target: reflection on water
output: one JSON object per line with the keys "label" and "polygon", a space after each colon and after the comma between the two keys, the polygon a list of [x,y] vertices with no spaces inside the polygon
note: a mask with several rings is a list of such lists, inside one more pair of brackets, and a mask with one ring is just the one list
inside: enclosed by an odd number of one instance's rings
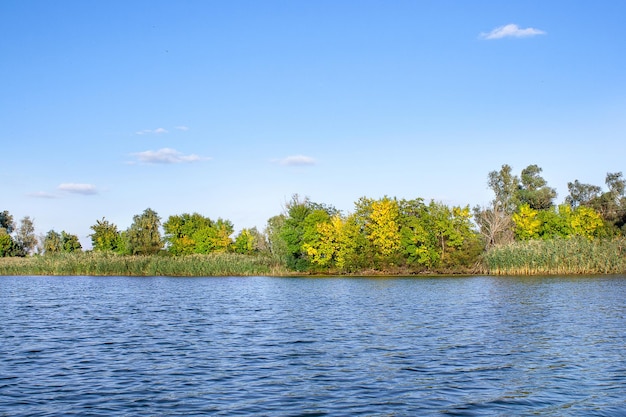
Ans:
{"label": "reflection on water", "polygon": [[330,278],[162,278],[90,277],[0,277],[0,415],[23,416],[79,415],[84,416],[127,415],[410,415],[626,415],[626,276],[582,278],[411,278],[383,279]]}

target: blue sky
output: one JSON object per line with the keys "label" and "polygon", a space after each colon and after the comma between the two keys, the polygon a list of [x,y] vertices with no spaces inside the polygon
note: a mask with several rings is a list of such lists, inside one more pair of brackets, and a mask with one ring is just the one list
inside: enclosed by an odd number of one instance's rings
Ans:
{"label": "blue sky", "polygon": [[17,220],[27,215],[34,219],[39,235],[51,229],[77,234],[88,247],[90,226],[103,216],[125,230],[134,216],[150,206],[163,217],[187,212],[231,219],[237,229],[256,226],[262,231],[268,218],[281,212],[294,192],[348,212],[360,196],[434,199],[450,205],[486,205],[492,197],[486,185],[488,172],[508,163],[518,173],[529,164],[539,164],[550,186],[557,188],[559,203],[566,197],[568,180],[603,185],[606,172],[625,171],[626,97],[626,1],[589,2],[553,1],[199,1],[108,1],[104,2],[3,0],[0,4],[0,133],[2,143],[0,180],[1,210],[8,210]]}

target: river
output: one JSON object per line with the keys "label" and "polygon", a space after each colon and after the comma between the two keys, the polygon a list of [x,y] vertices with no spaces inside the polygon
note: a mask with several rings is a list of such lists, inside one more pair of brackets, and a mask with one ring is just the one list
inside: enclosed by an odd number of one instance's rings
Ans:
{"label": "river", "polygon": [[6,277],[0,277],[0,416],[234,416],[302,416],[543,415],[626,415],[626,276],[525,278],[479,276],[462,278],[252,278]]}

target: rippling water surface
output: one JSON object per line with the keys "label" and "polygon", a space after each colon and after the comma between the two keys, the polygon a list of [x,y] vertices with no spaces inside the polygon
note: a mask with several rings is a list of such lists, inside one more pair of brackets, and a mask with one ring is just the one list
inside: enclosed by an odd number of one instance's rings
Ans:
{"label": "rippling water surface", "polygon": [[303,416],[536,415],[626,415],[626,276],[580,278],[395,278],[391,279],[329,278],[262,278],[0,277],[0,416],[112,415],[147,416],[240,415]]}

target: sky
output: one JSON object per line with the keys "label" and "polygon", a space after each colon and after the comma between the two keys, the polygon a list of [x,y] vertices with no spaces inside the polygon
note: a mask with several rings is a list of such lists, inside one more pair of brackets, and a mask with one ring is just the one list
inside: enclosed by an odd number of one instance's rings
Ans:
{"label": "sky", "polygon": [[562,203],[568,193],[567,183],[575,180],[604,187],[605,173],[626,171],[624,146],[626,137],[626,2],[440,0],[193,1],[61,1],[3,0],[0,5],[0,210],[8,210],[16,221],[30,215],[40,236],[52,229],[78,235],[84,247],[90,247],[90,227],[104,217],[125,231],[136,215],[151,207],[165,222],[170,215],[197,212],[212,219],[223,218],[233,222],[236,230],[253,227],[263,230],[269,218],[282,212],[295,193],[350,213],[360,196],[434,199],[448,205],[487,205],[493,197],[487,185],[487,174],[508,163],[518,175],[524,167],[536,163]]}

